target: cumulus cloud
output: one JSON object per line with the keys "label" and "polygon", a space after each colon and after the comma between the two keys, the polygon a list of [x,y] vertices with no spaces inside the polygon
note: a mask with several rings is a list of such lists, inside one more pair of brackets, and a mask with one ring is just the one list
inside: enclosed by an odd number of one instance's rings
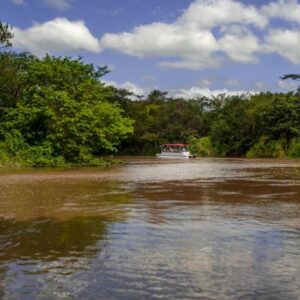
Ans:
{"label": "cumulus cloud", "polygon": [[43,0],[43,2],[49,6],[50,6],[59,10],[65,10],[71,8],[71,2],[72,4],[73,0]]}
{"label": "cumulus cloud", "polygon": [[244,24],[253,25],[257,27],[265,27],[268,23],[268,18],[259,12],[259,11],[255,6],[243,4],[242,2],[231,0],[195,0],[189,7],[178,20],[177,22],[191,29],[207,28],[210,29],[219,26],[229,24]]}
{"label": "cumulus cloud", "polygon": [[85,50],[93,52],[99,52],[101,51],[98,40],[91,33],[83,21],[70,21],[64,18],[58,18],[41,24],[36,24],[29,28],[24,30],[17,28],[13,29],[14,36],[13,43],[16,47],[28,50],[36,54],[52,53],[59,52],[70,51]]}
{"label": "cumulus cloud", "polygon": [[113,33],[106,33],[100,41],[103,48],[112,49],[130,55],[142,58],[147,57],[156,57],[165,58],[158,65],[163,68],[175,68],[195,70],[218,67],[228,60],[239,63],[256,63],[260,54],[275,52],[294,63],[299,63],[299,55],[295,46],[299,41],[299,30],[276,30],[271,28],[271,18],[281,18],[291,22],[300,22],[300,5],[297,0],[277,0],[261,6],[255,6],[232,0],[195,0],[182,14],[177,20],[172,23],[158,22],[135,27],[131,32]]}
{"label": "cumulus cloud", "polygon": [[171,56],[186,56],[204,53],[209,53],[218,49],[217,43],[212,33],[206,30],[194,32],[185,30],[181,27],[174,24],[171,25],[162,23],[154,23],[149,25],[141,26],[135,28],[132,33],[110,34],[105,34],[101,41],[103,47],[119,50],[125,53],[140,57]]}
{"label": "cumulus cloud", "polygon": [[227,28],[223,29],[224,35],[219,39],[219,43],[220,47],[227,55],[230,59],[236,62],[249,63],[257,62],[257,57],[256,59],[255,53],[259,52],[261,48],[259,40],[251,31],[244,27],[238,26],[234,26]]}
{"label": "cumulus cloud", "polygon": [[300,53],[299,49],[300,41],[300,30],[277,29],[270,31],[266,37],[266,51],[271,52],[277,53],[291,62],[295,64],[300,64]]}
{"label": "cumulus cloud", "polygon": [[262,8],[262,12],[267,16],[273,18],[277,18],[286,19],[284,20],[300,23],[300,5],[297,0],[279,0],[276,2],[271,2],[268,4],[263,6]]}
{"label": "cumulus cloud", "polygon": [[105,34],[101,40],[101,44],[103,48],[108,48],[123,52],[124,53],[142,58],[145,57],[182,57],[184,60],[176,61],[164,61],[160,63],[160,66],[166,68],[182,68],[199,69],[208,66],[217,66],[219,61],[212,57],[211,54],[219,49],[218,44],[213,34],[207,30],[195,31],[188,31],[184,28],[176,24],[154,23],[149,25],[141,26],[135,28],[132,33],[110,34]]}
{"label": "cumulus cloud", "polygon": [[[176,21],[170,24],[159,22],[135,27],[132,32],[126,32],[115,34],[105,34],[101,40],[101,44],[104,48],[108,48],[138,57],[178,57],[181,59],[173,60],[164,60],[158,64],[164,68],[200,69],[217,67],[221,65],[223,61],[223,57],[217,54],[222,52],[228,56],[231,60],[239,62],[252,62],[256,61],[254,54],[260,48],[258,39],[249,29],[240,27],[225,27],[234,24],[240,24],[251,25],[255,27],[262,28],[266,26],[268,22],[268,18],[263,15],[253,5],[247,5],[231,0],[197,0],[192,3]],[[215,36],[212,29],[223,26],[222,35],[219,41]]]}
{"label": "cumulus cloud", "polygon": [[[100,40],[93,36],[83,21],[70,21],[64,18],[58,18],[41,24],[37,24],[27,29],[14,28],[15,38],[13,42],[18,47],[37,53],[85,50],[99,53],[103,49],[111,49],[129,55],[141,58],[153,57],[160,58],[158,65],[162,68],[185,69],[196,70],[219,67],[228,62],[239,63],[258,63],[261,55],[266,55],[270,53],[275,53],[295,64],[300,64],[300,54],[298,50],[300,42],[300,5],[299,0],[274,0],[262,6],[246,4],[241,1],[231,0],[195,0],[176,20],[170,23],[158,22],[136,26],[131,31],[116,33],[105,33]],[[73,0],[39,0],[58,9],[64,9],[69,8]],[[286,20],[275,29],[276,22],[271,22],[275,17]],[[25,0],[10,0],[20,4]]]}

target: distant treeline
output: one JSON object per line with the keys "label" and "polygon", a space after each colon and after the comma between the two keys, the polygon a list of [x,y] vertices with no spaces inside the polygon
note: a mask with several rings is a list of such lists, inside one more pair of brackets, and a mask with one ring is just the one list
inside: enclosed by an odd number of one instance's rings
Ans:
{"label": "distant treeline", "polygon": [[131,101],[125,97],[126,91],[119,92],[113,99],[124,109],[126,116],[134,120],[134,133],[122,143],[119,149],[122,154],[153,154],[159,150],[159,145],[163,143],[176,142],[189,143],[191,151],[198,156],[203,156],[262,157],[268,158],[275,157],[300,157],[300,98],[297,92],[284,94],[262,93],[256,95],[230,96],[222,95],[209,99],[204,97],[191,100],[168,98],[166,93],[154,90],[145,100]]}
{"label": "distant treeline", "polygon": [[[11,36],[9,26],[0,22],[0,75],[0,165],[58,166],[70,163],[96,165],[104,163],[100,156],[111,154],[134,155],[152,155],[159,151],[159,144],[178,142],[189,143],[192,152],[199,156],[277,157],[300,157],[300,102],[299,91],[283,94],[262,93],[255,95],[231,96],[221,95],[210,99],[205,97],[194,99],[169,98],[167,93],[155,90],[145,97],[133,101],[129,91],[105,85],[100,79],[108,72],[106,68],[84,63],[81,58],[55,57],[47,55],[42,59],[28,53],[16,53],[9,50]],[[298,75],[287,75],[284,79],[299,79]]]}

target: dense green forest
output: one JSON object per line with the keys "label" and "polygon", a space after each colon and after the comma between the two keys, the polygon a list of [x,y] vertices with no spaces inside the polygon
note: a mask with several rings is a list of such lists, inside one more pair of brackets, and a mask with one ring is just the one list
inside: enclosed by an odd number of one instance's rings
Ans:
{"label": "dense green forest", "polygon": [[135,101],[120,99],[119,102],[129,118],[134,120],[134,132],[129,138],[122,142],[120,149],[121,153],[134,154],[152,154],[158,151],[158,144],[172,142],[186,142],[190,144],[191,151],[198,156],[219,156],[252,157],[300,157],[300,97],[295,93],[280,94],[262,93],[255,95],[226,97],[225,95],[209,99],[205,98],[187,100],[168,98],[166,94],[158,91],[154,91],[144,100]]}
{"label": "dense green forest", "polygon": [[[107,72],[107,68],[84,63],[81,58],[55,57],[49,55],[39,58],[29,53],[17,53],[10,50],[12,34],[8,25],[0,23],[0,165],[17,165],[50,166],[64,165],[70,163],[96,165],[103,163],[101,156],[109,154],[136,155],[151,155],[156,153],[162,143],[180,142],[189,143],[191,152],[199,156],[276,157],[300,157],[300,91],[276,94],[268,92],[254,95],[232,96],[221,95],[217,97],[190,99],[172,98],[165,92],[154,90],[147,96],[133,101],[129,91],[105,85],[101,80]],[[300,79],[300,75],[288,74],[281,79],[294,80]]]}

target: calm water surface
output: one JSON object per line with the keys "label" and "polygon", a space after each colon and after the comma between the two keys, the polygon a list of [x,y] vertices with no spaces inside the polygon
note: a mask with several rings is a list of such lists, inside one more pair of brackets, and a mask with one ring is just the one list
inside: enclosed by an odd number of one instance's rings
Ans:
{"label": "calm water surface", "polygon": [[300,161],[200,159],[187,161],[144,159],[130,159],[128,165],[109,169],[36,170],[0,170],[0,298],[5,299],[300,299]]}

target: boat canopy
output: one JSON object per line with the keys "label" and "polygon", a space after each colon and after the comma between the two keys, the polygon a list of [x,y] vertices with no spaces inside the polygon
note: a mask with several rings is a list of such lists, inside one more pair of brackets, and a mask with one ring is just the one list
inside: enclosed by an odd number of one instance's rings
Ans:
{"label": "boat canopy", "polygon": [[175,144],[163,144],[160,146],[174,147],[184,147],[189,145],[187,144],[182,144],[179,143]]}

